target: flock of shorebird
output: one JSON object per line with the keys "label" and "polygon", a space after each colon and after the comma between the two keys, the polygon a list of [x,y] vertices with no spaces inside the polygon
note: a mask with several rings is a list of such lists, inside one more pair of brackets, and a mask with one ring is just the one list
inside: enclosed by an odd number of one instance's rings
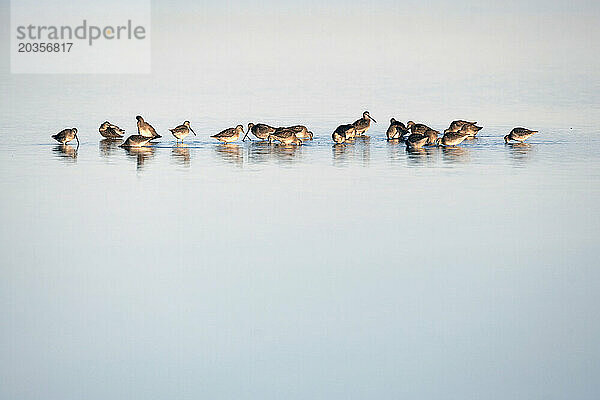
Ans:
{"label": "flock of shorebird", "polygon": [[[427,146],[457,146],[467,139],[475,138],[482,127],[473,122],[462,120],[454,120],[441,136],[439,131],[433,129],[424,124],[408,121],[406,125],[392,117],[386,133],[387,141],[403,141],[410,150]],[[260,140],[277,141],[284,145],[300,145],[305,140],[313,140],[313,134],[306,126],[298,125],[277,128],[261,123],[249,123],[246,133],[242,125],[226,129],[210,137],[225,143],[236,142],[243,133],[242,142],[251,133]],[[332,134],[332,138],[335,144],[341,144],[352,143],[356,137],[364,136],[371,125],[371,121],[376,123],[375,119],[371,117],[369,112],[365,111],[361,118],[350,124],[344,124],[337,127]],[[141,117],[136,116],[138,134],[129,136],[120,147],[141,147],[161,137],[152,126]],[[108,139],[122,139],[126,131],[107,121],[100,125],[99,132],[102,136]],[[516,126],[508,135],[504,136],[505,143],[512,141],[523,142],[534,134],[539,132]],[[175,138],[177,142],[182,141],[191,133],[196,135],[188,120],[182,124],[169,130]],[[77,135],[77,128],[69,128],[51,136],[60,143],[65,144],[75,139],[79,146],[79,139]]]}

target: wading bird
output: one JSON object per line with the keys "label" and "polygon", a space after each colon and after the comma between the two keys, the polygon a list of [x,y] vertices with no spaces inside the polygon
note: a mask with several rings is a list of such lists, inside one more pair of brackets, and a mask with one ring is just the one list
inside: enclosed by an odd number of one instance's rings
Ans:
{"label": "wading bird", "polygon": [[539,132],[520,127],[516,127],[507,135],[503,137],[506,144],[507,143],[511,140],[517,141],[519,142],[523,142],[530,137]]}
{"label": "wading bird", "polygon": [[54,135],[52,135],[52,138],[62,144],[66,144],[74,139],[76,139],[77,143],[77,146],[79,146],[79,140],[77,136],[77,132],[78,132],[77,128],[67,128],[69,129],[65,129]]}
{"label": "wading bird", "polygon": [[356,121],[352,124],[355,128],[356,134],[356,136],[362,136],[368,130],[370,126],[370,122],[372,121],[376,123],[375,119],[373,119],[368,111],[364,111],[363,114],[362,118]]}
{"label": "wading bird", "polygon": [[252,123],[248,123],[248,129],[242,140],[243,142],[250,133],[259,139],[263,140],[267,140],[269,135],[277,130],[273,127],[266,124],[259,123],[257,124]]}
{"label": "wading bird", "polygon": [[145,137],[150,137],[152,140],[155,139],[163,137],[157,133],[155,129],[140,116],[136,116],[138,130],[138,134]]}
{"label": "wading bird", "polygon": [[175,138],[176,136],[176,141],[182,140],[181,141],[183,144],[183,139],[189,135],[190,131],[196,136],[196,134],[191,127],[189,121],[184,121],[184,123],[172,129],[169,129]]}
{"label": "wading bird", "polygon": [[151,137],[148,137],[140,135],[131,135],[126,139],[124,143],[119,146],[120,147],[126,148],[133,147],[140,147],[144,146],[149,143],[152,139]]}
{"label": "wading bird", "polygon": [[216,139],[222,142],[227,143],[233,142],[238,140],[241,134],[244,133],[242,125],[238,125],[234,128],[229,128],[222,131],[215,135],[211,136],[211,137]]}
{"label": "wading bird", "polygon": [[122,138],[125,132],[125,131],[115,125],[110,123],[109,121],[104,121],[99,128],[99,133],[104,137],[108,139],[118,139]]}

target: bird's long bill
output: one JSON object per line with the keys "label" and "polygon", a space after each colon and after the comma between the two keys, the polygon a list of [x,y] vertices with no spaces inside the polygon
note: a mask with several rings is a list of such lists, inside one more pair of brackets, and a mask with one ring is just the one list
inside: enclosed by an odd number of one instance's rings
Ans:
{"label": "bird's long bill", "polygon": [[191,132],[196,136],[197,136],[194,130],[190,127]]}
{"label": "bird's long bill", "polygon": [[80,144],[77,134],[75,134],[75,138],[77,141],[77,146],[78,148]]}
{"label": "bird's long bill", "polygon": [[246,141],[245,140],[249,133],[249,132],[250,131],[246,132],[242,140],[242,141]]}
{"label": "bird's long bill", "polygon": [[368,115],[369,119],[376,123],[377,123],[377,121],[369,115],[369,117]]}

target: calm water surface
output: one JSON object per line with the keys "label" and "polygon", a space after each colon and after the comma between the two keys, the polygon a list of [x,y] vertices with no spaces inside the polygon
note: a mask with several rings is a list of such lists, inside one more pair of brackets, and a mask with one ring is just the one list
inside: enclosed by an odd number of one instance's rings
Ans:
{"label": "calm water surface", "polygon": [[[370,130],[371,138],[346,146],[332,146],[329,133],[341,121],[324,118],[307,121],[317,139],[297,148],[250,142],[221,145],[207,137],[225,126],[194,124],[199,135],[179,146],[164,131],[173,121],[148,119],[166,136],[153,147],[126,150],[100,138],[93,123],[80,129],[81,147],[53,144],[45,120],[26,133],[16,129],[20,120],[10,122],[3,137],[0,184],[2,257],[0,289],[2,377],[0,398],[122,399],[129,398],[310,398],[593,399],[599,394],[600,349],[598,228],[600,224],[600,137],[597,129],[546,126],[525,145],[505,145],[501,139],[510,126],[485,126],[479,138],[456,148],[430,148],[408,153],[402,144],[385,142],[386,116],[372,114],[382,120]],[[133,133],[133,118],[113,121]]]}

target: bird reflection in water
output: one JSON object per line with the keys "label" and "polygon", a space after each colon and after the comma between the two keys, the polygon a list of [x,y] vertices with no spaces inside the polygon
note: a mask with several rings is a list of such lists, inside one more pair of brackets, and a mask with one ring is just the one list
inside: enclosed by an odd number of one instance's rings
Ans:
{"label": "bird reflection in water", "polygon": [[415,166],[421,166],[429,164],[433,161],[433,152],[437,150],[436,148],[426,147],[422,147],[414,148],[406,147],[405,150],[407,158],[408,163]]}
{"label": "bird reflection in water", "polygon": [[505,146],[509,151],[510,157],[517,167],[525,166],[531,159],[534,149],[534,145],[528,143],[522,142],[524,143],[510,143]]}
{"label": "bird reflection in water", "polygon": [[280,144],[274,144],[271,149],[271,153],[276,160],[281,163],[291,164],[299,161],[300,157],[302,153],[302,146],[300,145],[288,144],[290,145]]}
{"label": "bird reflection in water", "polygon": [[358,155],[362,161],[363,166],[368,166],[370,162],[370,136],[359,136],[355,138],[355,142],[356,150],[358,151]]}
{"label": "bird reflection in water", "polygon": [[368,166],[370,162],[370,136],[359,136],[340,144],[336,144],[332,146],[332,152],[333,164],[339,166],[346,166],[352,163],[362,163],[363,166]]}
{"label": "bird reflection in water", "polygon": [[177,164],[186,168],[189,168],[191,164],[190,150],[187,145],[182,143],[178,143],[177,145],[173,147],[171,153],[173,161]]}
{"label": "bird reflection in water", "polygon": [[61,144],[53,147],[53,151],[56,157],[63,160],[67,162],[76,162],[77,158],[77,148],[72,146],[68,144]]}
{"label": "bird reflection in water", "polygon": [[350,146],[344,143],[339,144],[334,144],[332,147],[332,158],[334,166],[344,166],[348,165],[349,158],[351,157],[352,151],[353,149],[350,148]]}
{"label": "bird reflection in water", "polygon": [[445,146],[441,147],[442,151],[442,156],[444,163],[452,164],[470,162],[470,155],[469,150],[463,147],[453,146]]}
{"label": "bird reflection in water", "polygon": [[118,146],[122,143],[122,139],[107,139],[109,138],[100,140],[99,144],[100,154],[102,157],[109,158],[117,150]]}
{"label": "bird reflection in water", "polygon": [[137,170],[142,170],[146,161],[154,157],[156,149],[153,147],[123,147],[129,157],[135,159],[136,161]]}
{"label": "bird reflection in water", "polygon": [[275,145],[266,141],[259,141],[255,140],[250,142],[248,148],[248,161],[252,164],[260,164],[268,162],[271,157],[272,150]]}
{"label": "bird reflection in water", "polygon": [[279,163],[289,164],[299,162],[302,158],[302,147],[305,145],[301,145],[274,143],[270,143],[266,141],[254,141],[248,144],[248,162],[252,164],[261,164],[273,161]]}
{"label": "bird reflection in water", "polygon": [[405,157],[403,157],[405,148],[404,140],[403,142],[401,139],[389,139],[387,143],[388,160],[393,164],[397,163]]}
{"label": "bird reflection in water", "polygon": [[238,166],[243,166],[243,153],[242,149],[238,144],[230,143],[222,143],[215,146],[215,150],[218,155],[220,155],[223,160],[228,163],[232,163]]}

